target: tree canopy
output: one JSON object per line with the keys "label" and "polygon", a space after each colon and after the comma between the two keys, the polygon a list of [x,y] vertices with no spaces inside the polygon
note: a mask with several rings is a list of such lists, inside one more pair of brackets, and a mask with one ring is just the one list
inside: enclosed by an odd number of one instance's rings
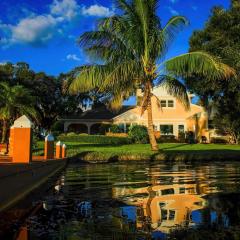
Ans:
{"label": "tree canopy", "polygon": [[202,105],[204,105],[208,109],[210,104],[216,109],[215,124],[218,128],[224,128],[226,132],[231,134],[234,138],[236,143],[240,132],[239,118],[240,114],[239,108],[240,104],[240,43],[240,0],[233,0],[229,9],[225,9],[221,7],[217,6],[212,9],[212,13],[203,30],[195,31],[190,40],[190,51],[196,51],[203,50],[221,59],[226,64],[227,64],[236,70],[236,77],[228,80],[219,78],[211,79],[206,76],[199,74],[191,78],[187,78],[186,82],[188,87],[200,97]]}

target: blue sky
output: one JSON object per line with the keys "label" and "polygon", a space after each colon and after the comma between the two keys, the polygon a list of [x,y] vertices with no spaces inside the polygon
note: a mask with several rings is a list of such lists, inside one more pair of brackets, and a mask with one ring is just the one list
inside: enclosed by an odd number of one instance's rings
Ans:
{"label": "blue sky", "polygon": [[[15,63],[21,61],[29,63],[31,68],[36,71],[44,71],[49,74],[53,75],[57,75],[62,72],[67,72],[75,67],[85,63],[89,63],[89,60],[83,53],[76,43],[77,37],[85,31],[94,29],[96,21],[99,17],[109,16],[115,13],[114,1],[108,0],[40,0],[36,1],[32,0],[0,0],[0,34],[1,38],[0,45],[0,64],[9,61]],[[164,25],[170,17],[174,15],[183,15],[187,17],[190,22],[190,26],[184,29],[179,35],[168,54],[169,57],[188,51],[188,41],[193,30],[202,28],[205,21],[209,18],[211,8],[216,5],[220,5],[226,8],[229,7],[230,0],[160,0],[159,15]]]}

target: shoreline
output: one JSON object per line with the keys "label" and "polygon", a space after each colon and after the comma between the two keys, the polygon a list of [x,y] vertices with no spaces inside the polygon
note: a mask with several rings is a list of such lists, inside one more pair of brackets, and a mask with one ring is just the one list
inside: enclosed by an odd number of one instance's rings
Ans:
{"label": "shoreline", "polygon": [[106,163],[123,162],[158,162],[156,161],[163,162],[189,162],[193,163],[202,162],[215,162],[221,161],[225,162],[230,161],[240,161],[240,151],[230,151],[228,152],[219,152],[219,154],[216,152],[203,152],[205,153],[197,152],[188,152],[190,153],[184,152],[165,152],[153,153],[152,155],[136,154],[116,154],[112,153],[110,154],[106,154],[99,152],[83,152],[75,156],[72,156],[72,161],[89,163],[92,164]]}

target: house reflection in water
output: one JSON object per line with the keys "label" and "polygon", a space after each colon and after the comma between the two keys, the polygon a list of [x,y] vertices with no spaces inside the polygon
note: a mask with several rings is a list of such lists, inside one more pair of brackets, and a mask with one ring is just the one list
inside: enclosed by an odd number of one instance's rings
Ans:
{"label": "house reflection in water", "polygon": [[[215,192],[215,189],[209,189],[207,184],[198,183],[194,184],[190,183],[178,184],[176,178],[173,177],[174,184],[168,185],[154,185],[149,187],[135,188],[118,187],[113,188],[113,197],[121,200],[126,203],[137,207],[137,216],[136,223],[138,229],[146,230],[148,224],[151,229],[164,233],[168,233],[172,230],[179,227],[190,227],[196,224],[192,219],[192,212],[202,209],[206,206],[207,202],[203,197],[210,192]],[[189,178],[194,177],[187,174],[183,177]]]}

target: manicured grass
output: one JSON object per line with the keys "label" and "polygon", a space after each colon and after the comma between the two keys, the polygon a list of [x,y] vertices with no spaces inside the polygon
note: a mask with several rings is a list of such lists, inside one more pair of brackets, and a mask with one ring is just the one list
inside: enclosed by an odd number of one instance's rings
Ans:
{"label": "manicured grass", "polygon": [[[67,142],[63,142],[67,145],[68,157],[79,156],[79,158],[87,161],[110,160],[116,159],[121,160],[147,160],[154,159],[158,160],[169,159],[180,159],[184,160],[193,159],[216,159],[216,160],[228,158],[235,158],[231,160],[236,160],[236,156],[240,161],[240,145],[207,144],[193,144],[171,143],[165,143],[159,144],[160,152],[152,152],[149,144],[135,144],[121,145],[99,144],[93,143],[95,144],[80,142]],[[43,150],[43,142],[39,142],[39,148]]]}

